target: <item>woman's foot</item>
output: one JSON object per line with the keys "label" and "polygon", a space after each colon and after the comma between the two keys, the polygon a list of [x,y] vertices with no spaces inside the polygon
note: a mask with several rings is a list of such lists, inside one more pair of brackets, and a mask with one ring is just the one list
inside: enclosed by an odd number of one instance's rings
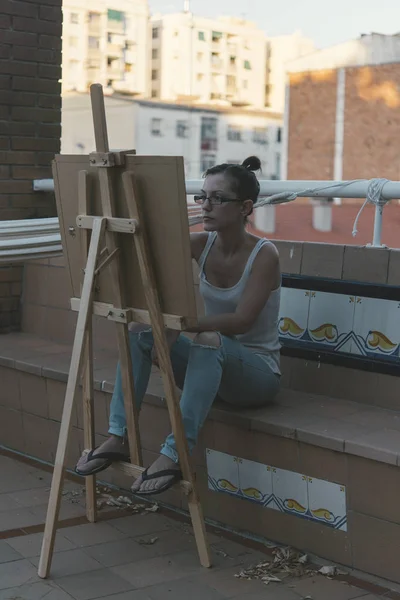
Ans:
{"label": "woman's foot", "polygon": [[[84,453],[79,460],[76,466],[76,472],[82,475],[89,475],[95,472],[98,472],[110,466],[111,462],[115,462],[120,456],[119,460],[129,460],[129,449],[125,438],[113,435],[97,448],[90,454]],[[96,455],[103,455],[103,456],[96,459]]]}
{"label": "woman's foot", "polygon": [[[133,493],[146,494],[154,494],[169,488],[172,485],[181,478],[181,474],[179,464],[175,463],[172,459],[162,454],[147,470],[146,472],[135,481],[131,489]],[[166,471],[173,471],[174,473],[162,475]],[[157,473],[161,473],[158,478]]]}

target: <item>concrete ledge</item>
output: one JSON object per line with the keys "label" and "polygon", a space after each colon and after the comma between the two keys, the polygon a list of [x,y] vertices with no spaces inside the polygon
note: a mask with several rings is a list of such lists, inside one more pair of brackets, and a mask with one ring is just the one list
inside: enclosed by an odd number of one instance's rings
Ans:
{"label": "concrete ledge", "polygon": [[[343,452],[400,467],[400,412],[366,405],[362,403],[287,388],[283,387],[275,403],[262,409],[238,410],[221,403],[216,403],[210,413],[209,419],[247,431],[252,431],[290,439],[338,452]],[[59,344],[24,333],[14,333],[0,336],[0,365],[3,369],[12,369],[63,383],[67,381],[72,346]],[[116,352],[102,349],[94,352],[94,375],[96,391],[112,394],[117,358]],[[158,372],[154,367],[145,401],[151,405],[166,408],[163,387]],[[36,414],[35,406],[30,409],[25,403],[25,411]],[[8,395],[7,388],[2,388],[0,399]]]}

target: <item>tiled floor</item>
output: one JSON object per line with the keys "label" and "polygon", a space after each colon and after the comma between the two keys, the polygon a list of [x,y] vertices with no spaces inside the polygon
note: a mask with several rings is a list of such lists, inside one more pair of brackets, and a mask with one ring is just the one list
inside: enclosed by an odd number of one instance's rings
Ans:
{"label": "tiled floor", "polygon": [[[206,570],[199,565],[190,525],[157,512],[111,518],[95,524],[64,525],[58,530],[50,578],[42,581],[37,574],[42,535],[40,527],[43,523],[50,482],[50,474],[31,466],[0,455],[0,600],[94,600],[100,598],[107,600],[178,600],[182,599],[201,600],[239,599],[244,600],[297,600],[308,598],[315,600],[349,600],[357,598],[376,600],[384,597],[371,595],[366,588],[357,587],[318,575],[301,579],[287,579],[284,583],[265,585],[259,581],[238,579],[233,576],[243,568],[269,559],[270,555],[259,552],[213,533],[209,534],[214,567]],[[84,512],[84,500],[79,485],[66,481],[61,519],[81,517]]]}

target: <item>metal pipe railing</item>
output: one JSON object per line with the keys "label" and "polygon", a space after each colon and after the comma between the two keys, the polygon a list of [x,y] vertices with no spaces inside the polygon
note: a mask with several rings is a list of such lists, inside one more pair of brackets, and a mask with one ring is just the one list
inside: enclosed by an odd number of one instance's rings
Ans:
{"label": "metal pipe railing", "polygon": [[[277,194],[286,193],[295,193],[297,197],[334,198],[366,198],[370,180],[361,180],[345,181],[301,180],[297,181],[291,180],[259,180],[260,186],[260,198],[265,198]],[[383,186],[382,197],[385,200],[400,199],[400,181],[389,181]],[[54,183],[53,179],[42,179],[33,181],[33,191],[51,192],[54,191]],[[196,194],[200,192],[204,180],[186,180],[186,190],[188,195]]]}
{"label": "metal pipe railing", "polygon": [[[368,189],[372,180],[361,180],[344,181],[290,180],[259,180],[260,186],[260,204],[268,204],[268,199],[276,195],[283,195],[286,199],[275,199],[272,203],[277,203],[291,201],[298,197],[321,198],[329,199],[340,198],[351,198],[356,199],[368,197]],[[372,246],[377,247],[381,246],[383,206],[380,204],[375,206],[374,228]],[[386,181],[382,187],[381,198],[383,202],[400,198],[400,181]],[[48,192],[54,191],[54,183],[52,179],[42,179],[33,181],[33,190]],[[186,180],[186,191],[188,195],[199,193],[202,187],[203,180]]]}

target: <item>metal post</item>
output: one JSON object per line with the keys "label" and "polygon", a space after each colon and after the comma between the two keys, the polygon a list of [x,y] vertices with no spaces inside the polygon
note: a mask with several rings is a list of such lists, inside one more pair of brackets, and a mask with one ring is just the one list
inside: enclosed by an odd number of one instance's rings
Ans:
{"label": "metal post", "polygon": [[374,227],[373,236],[373,240],[372,247],[381,247],[382,222],[383,214],[383,205],[376,205],[375,208]]}

